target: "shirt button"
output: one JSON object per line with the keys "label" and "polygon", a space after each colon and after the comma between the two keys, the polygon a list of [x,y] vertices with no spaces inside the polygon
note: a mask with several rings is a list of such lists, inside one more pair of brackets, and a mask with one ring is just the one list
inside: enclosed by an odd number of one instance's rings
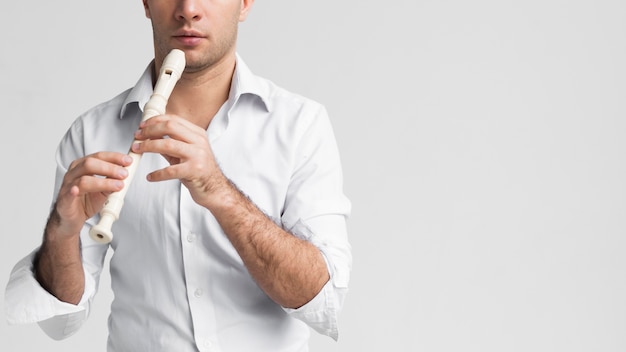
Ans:
{"label": "shirt button", "polygon": [[203,290],[199,288],[195,290],[194,295],[197,298],[201,297],[203,294]]}
{"label": "shirt button", "polygon": [[192,232],[190,232],[187,236],[187,241],[190,243],[194,242],[196,238],[196,235]]}

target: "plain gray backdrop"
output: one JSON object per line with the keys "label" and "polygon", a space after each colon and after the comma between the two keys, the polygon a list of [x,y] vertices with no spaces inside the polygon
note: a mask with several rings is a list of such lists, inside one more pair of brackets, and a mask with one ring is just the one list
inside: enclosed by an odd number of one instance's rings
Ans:
{"label": "plain gray backdrop", "polygon": [[[626,351],[626,163],[625,159],[626,105],[626,4],[623,0],[433,1],[338,1],[258,0],[240,32],[239,52],[254,71],[286,88],[324,103],[331,114],[345,169],[345,191],[354,203],[349,229],[355,257],[351,287],[340,322],[339,343],[313,333],[311,351]],[[0,283],[5,286],[12,266],[40,242],[53,187],[55,146],[71,123],[81,112],[133,85],[152,56],[151,29],[139,0],[81,1],[10,1],[4,4],[0,32],[2,172]],[[8,326],[3,308],[0,313],[0,351],[105,351],[108,308],[111,298],[108,273],[103,276],[91,318],[76,335],[59,343],[48,338],[36,325]]]}

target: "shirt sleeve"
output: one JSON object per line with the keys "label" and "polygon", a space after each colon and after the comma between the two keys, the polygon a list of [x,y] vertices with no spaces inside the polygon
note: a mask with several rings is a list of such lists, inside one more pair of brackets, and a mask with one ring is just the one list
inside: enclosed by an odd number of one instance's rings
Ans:
{"label": "shirt sleeve", "polygon": [[85,269],[85,289],[80,302],[76,305],[60,301],[42,287],[36,279],[33,268],[33,264],[38,248],[18,262],[12,270],[5,292],[5,300],[6,314],[9,324],[25,324],[37,322],[46,333],[52,338],[58,340],[68,337],[78,330],[88,315],[91,301],[96,291],[96,284],[92,276]]}
{"label": "shirt sleeve", "polygon": [[[313,299],[303,306],[297,309],[283,308],[290,315],[306,323],[317,332],[338,340],[338,321],[345,297],[348,291],[349,276],[352,262],[351,249],[346,236],[346,231],[338,231],[338,229],[345,228],[345,219],[339,216],[321,216],[310,220],[308,225],[301,222],[297,223],[291,230],[295,235],[312,243],[321,251],[326,262],[330,278],[323,288]],[[315,234],[319,233],[329,233],[323,229],[333,229],[334,236],[330,237]]]}
{"label": "shirt sleeve", "polygon": [[324,257],[331,278],[316,296],[305,305],[297,309],[283,308],[288,314],[306,323],[319,333],[338,339],[338,320],[347,291],[352,263],[351,247],[348,240],[346,222],[351,210],[351,203],[343,193],[343,175],[337,146],[328,115],[322,106],[316,112],[304,120],[307,124],[302,133],[295,155],[296,162],[282,218],[283,226],[296,236],[310,242],[318,248]]}
{"label": "shirt sleeve", "polygon": [[[76,305],[60,301],[41,286],[35,277],[34,270],[34,259],[39,249],[35,250],[16,264],[11,273],[5,292],[5,302],[7,321],[11,324],[25,324],[38,322],[40,326],[51,338],[59,340],[68,337],[77,331],[89,315],[90,305],[96,293],[99,278],[108,246],[98,244],[89,238],[88,233],[89,226],[85,224],[81,231],[81,251],[85,281],[85,288],[80,302]],[[82,123],[74,123],[59,145],[56,155],[57,165],[54,192],[55,198],[59,190],[68,165],[83,154],[82,143]]]}

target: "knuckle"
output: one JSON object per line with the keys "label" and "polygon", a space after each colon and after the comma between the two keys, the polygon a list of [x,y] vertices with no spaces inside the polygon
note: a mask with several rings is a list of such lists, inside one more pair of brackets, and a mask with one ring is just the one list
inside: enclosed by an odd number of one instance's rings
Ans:
{"label": "knuckle", "polygon": [[89,183],[89,177],[87,176],[82,176],[78,178],[76,182],[76,186],[80,189],[83,189],[87,187]]}
{"label": "knuckle", "polygon": [[201,174],[204,172],[205,168],[205,164],[203,162],[197,161],[193,161],[195,162],[192,162],[190,166],[191,166],[192,170],[194,170],[196,173]]}
{"label": "knuckle", "polygon": [[163,139],[162,142],[165,148],[170,149],[171,149],[175,148],[175,141],[169,138],[165,138],[167,139]]}
{"label": "knuckle", "polygon": [[86,157],[83,162],[84,167],[89,170],[93,169],[97,164],[97,160],[95,156],[88,156],[90,157]]}
{"label": "knuckle", "polygon": [[171,178],[176,175],[175,170],[173,168],[169,167],[163,170],[163,174],[167,179]]}
{"label": "knuckle", "polygon": [[177,124],[175,120],[169,119],[164,122],[164,125],[165,129],[170,130],[176,127]]}

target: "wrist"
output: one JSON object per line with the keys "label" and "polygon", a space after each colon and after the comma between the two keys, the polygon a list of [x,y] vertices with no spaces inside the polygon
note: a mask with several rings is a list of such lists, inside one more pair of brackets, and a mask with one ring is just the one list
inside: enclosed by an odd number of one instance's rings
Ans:
{"label": "wrist", "polygon": [[249,202],[249,198],[228,178],[224,177],[223,181],[212,193],[205,206],[214,214],[231,214]]}
{"label": "wrist", "polygon": [[80,236],[80,230],[83,224],[77,225],[70,225],[65,221],[61,217],[57,210],[56,205],[55,205],[48,218],[44,232],[44,242],[74,242],[78,240]]}

